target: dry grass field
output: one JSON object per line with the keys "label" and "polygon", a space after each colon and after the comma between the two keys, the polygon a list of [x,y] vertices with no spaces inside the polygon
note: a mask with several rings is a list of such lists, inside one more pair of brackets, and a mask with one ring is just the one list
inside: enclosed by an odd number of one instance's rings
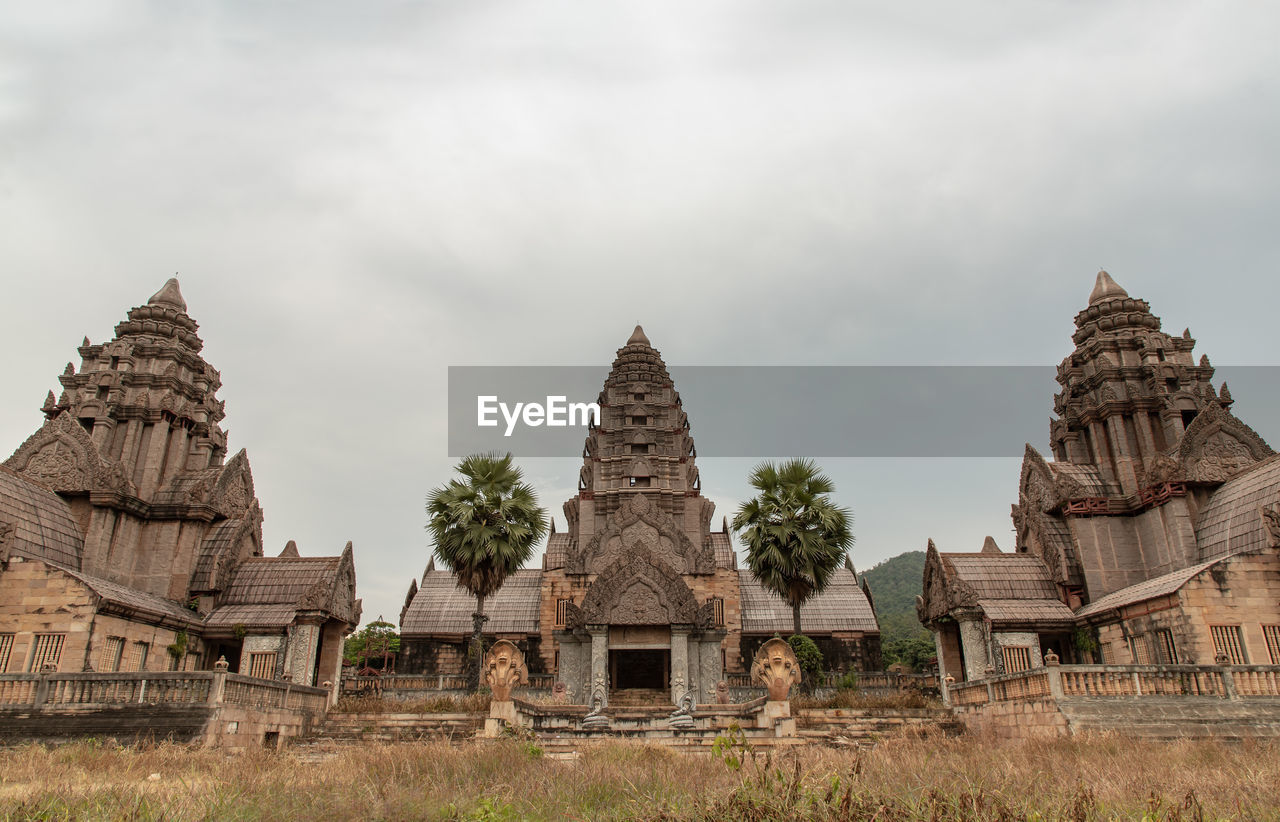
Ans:
{"label": "dry grass field", "polygon": [[737,744],[724,744],[716,756],[677,755],[655,747],[603,746],[570,761],[552,760],[530,741],[508,740],[486,744],[383,744],[351,747],[320,761],[294,750],[234,755],[170,745],[124,748],[87,741],[56,748],[29,746],[0,751],[0,819],[258,820],[371,819],[627,819],[682,820],[844,819],[911,820],[1280,819],[1280,744],[1139,743],[1112,735],[1046,742],[1000,745],[975,737],[888,739],[869,752],[812,749],[771,759]]}

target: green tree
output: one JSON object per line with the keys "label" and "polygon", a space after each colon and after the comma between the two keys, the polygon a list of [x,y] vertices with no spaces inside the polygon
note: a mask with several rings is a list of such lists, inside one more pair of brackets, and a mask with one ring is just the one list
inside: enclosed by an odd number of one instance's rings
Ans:
{"label": "green tree", "polygon": [[455,478],[428,494],[426,509],[429,518],[427,528],[433,540],[435,557],[456,576],[458,583],[476,597],[469,674],[473,690],[478,687],[483,654],[482,635],[485,599],[498,591],[507,577],[531,558],[535,547],[547,531],[548,522],[545,510],[538,506],[533,488],[523,481],[520,469],[514,465],[512,455],[487,454],[467,456],[456,468],[462,479]]}
{"label": "green tree", "polygon": [[833,482],[809,459],[790,459],[778,465],[767,461],[753,468],[748,482],[760,493],[742,504],[734,516],[732,527],[747,549],[746,563],[754,577],[765,587],[781,596],[793,609],[793,634],[802,634],[800,608],[804,602],[824,589],[854,541],[850,528],[852,513],[832,502]]}
{"label": "green tree", "polygon": [[393,624],[385,621],[380,616],[378,620],[373,621],[357,632],[348,637],[344,644],[344,661],[361,669],[370,667],[369,661],[381,658],[381,669],[385,671],[391,657],[400,651],[400,638]]}

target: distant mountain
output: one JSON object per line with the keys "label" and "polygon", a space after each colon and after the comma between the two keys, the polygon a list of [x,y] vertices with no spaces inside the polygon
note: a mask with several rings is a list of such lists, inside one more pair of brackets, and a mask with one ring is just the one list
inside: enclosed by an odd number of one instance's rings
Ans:
{"label": "distant mountain", "polygon": [[916,598],[922,591],[922,581],[926,555],[924,551],[910,551],[887,560],[861,573],[871,590],[877,615],[880,621],[882,645],[887,645],[893,641],[917,638],[930,639],[932,634],[917,621],[915,606]]}

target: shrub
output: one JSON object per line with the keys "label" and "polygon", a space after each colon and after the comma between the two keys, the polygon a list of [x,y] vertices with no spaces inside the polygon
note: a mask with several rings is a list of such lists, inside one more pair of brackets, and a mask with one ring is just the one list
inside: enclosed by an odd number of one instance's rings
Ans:
{"label": "shrub", "polygon": [[801,688],[806,692],[810,691],[816,685],[823,666],[823,658],[820,650],[813,640],[803,635],[793,635],[787,640],[799,662],[804,679]]}

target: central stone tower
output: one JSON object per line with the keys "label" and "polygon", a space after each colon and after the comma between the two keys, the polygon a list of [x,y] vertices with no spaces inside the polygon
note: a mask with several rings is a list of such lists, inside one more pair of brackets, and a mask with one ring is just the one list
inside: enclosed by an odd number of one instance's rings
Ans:
{"label": "central stone tower", "polygon": [[548,548],[544,584],[544,625],[552,625],[557,675],[575,697],[585,702],[597,691],[668,690],[673,702],[692,688],[700,701],[709,701],[722,674],[726,597],[737,607],[737,573],[724,535],[717,541],[709,529],[715,505],[703,497],[688,419],[662,358],[639,325],[618,353],[598,400],[602,416],[586,437],[577,495],[563,505],[569,532],[552,536]]}

